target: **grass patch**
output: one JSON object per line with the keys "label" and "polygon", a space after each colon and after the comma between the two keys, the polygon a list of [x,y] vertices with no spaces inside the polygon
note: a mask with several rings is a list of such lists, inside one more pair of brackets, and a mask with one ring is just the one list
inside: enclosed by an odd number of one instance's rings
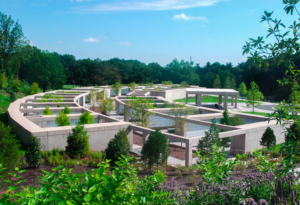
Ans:
{"label": "grass patch", "polygon": [[[202,96],[201,101],[203,103],[218,103],[219,97],[217,96]],[[189,103],[193,103],[194,102],[195,104],[196,100],[195,97],[191,97],[193,98],[189,98],[188,101]],[[180,99],[174,100],[174,102],[184,102],[184,103],[186,102],[186,98],[184,98]],[[238,98],[237,102],[240,103],[246,102],[243,100],[239,100]],[[228,98],[228,103],[231,103],[231,98]],[[222,98],[222,102],[224,102],[224,98]],[[232,101],[235,102],[235,99]]]}
{"label": "grass patch", "polygon": [[268,117],[269,113],[257,112],[251,113],[253,112],[243,112],[241,113],[251,114],[258,115],[266,117]]}

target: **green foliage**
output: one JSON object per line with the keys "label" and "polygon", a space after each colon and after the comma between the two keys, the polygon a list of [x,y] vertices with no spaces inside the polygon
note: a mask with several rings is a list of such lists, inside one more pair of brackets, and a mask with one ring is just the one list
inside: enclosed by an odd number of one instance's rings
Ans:
{"label": "green foliage", "polygon": [[254,113],[254,107],[260,106],[261,104],[261,102],[259,101],[263,100],[264,96],[263,95],[259,90],[259,88],[257,84],[253,81],[252,83],[251,81],[251,86],[247,93],[247,107],[252,107],[253,109],[252,108],[252,113]]}
{"label": "green foliage", "polygon": [[16,79],[12,80],[9,85],[10,88],[15,92],[20,92],[21,90],[21,85],[22,87],[21,82],[17,77]]}
{"label": "green foliage", "polygon": [[114,137],[114,138],[110,140],[106,149],[105,150],[106,158],[110,160],[111,165],[114,166],[119,159],[120,158],[123,156],[127,157],[129,156],[130,146],[128,138],[124,129],[121,129]]}
{"label": "green foliage", "polygon": [[244,82],[243,81],[240,85],[238,90],[240,95],[242,96],[246,96],[247,92],[247,88]]}
{"label": "green foliage", "polygon": [[66,114],[71,114],[71,109],[67,106],[69,105],[66,105],[63,111],[65,115]]}
{"label": "green foliage", "polygon": [[0,164],[3,164],[6,169],[4,172],[0,173],[3,177],[2,179],[0,176],[0,190],[5,186],[4,181],[8,179],[9,177],[8,173],[12,171],[15,167],[19,165],[21,154],[19,149],[21,146],[15,135],[12,134],[10,126],[4,124],[4,123],[0,122]]}
{"label": "green foliage", "polygon": [[120,82],[116,82],[115,84],[111,85],[112,90],[116,93],[116,96],[118,96],[121,91],[122,85]]}
{"label": "green foliage", "polygon": [[57,107],[62,107],[62,105],[58,104]]}
{"label": "green foliage", "polygon": [[[111,204],[175,204],[177,199],[170,197],[170,194],[163,189],[158,189],[160,183],[161,183],[165,180],[166,176],[159,172],[154,172],[154,175],[139,178],[136,169],[135,169],[128,165],[133,158],[122,158],[112,170],[107,160],[99,164],[99,168],[95,169],[90,172],[86,171],[82,174],[76,174],[72,173],[72,169],[68,170],[60,166],[52,170],[55,172],[43,171],[44,175],[40,177],[40,188],[27,186],[20,189],[16,186],[21,182],[14,182],[10,181],[10,188],[5,194],[1,196],[0,203],[13,205],[18,204],[38,204]],[[23,172],[16,169],[15,176],[19,179],[19,174]],[[2,166],[0,169],[2,172]]]}
{"label": "green foliage", "polygon": [[80,115],[79,120],[77,124],[81,125],[88,124],[94,124],[95,122],[94,123],[94,118],[90,113],[89,111],[86,112]]}
{"label": "green foliage", "polygon": [[288,131],[286,134],[285,139],[286,143],[290,142],[291,141],[300,141],[300,124],[298,123],[294,123],[289,127],[291,128],[287,128],[287,132]]}
{"label": "green foliage", "polygon": [[131,82],[133,83],[129,83],[127,86],[131,89],[129,90],[132,91],[136,89],[137,89],[138,84],[134,83],[136,82]]}
{"label": "green foliage", "polygon": [[223,87],[228,89],[231,88],[231,82],[229,77],[226,77],[226,79],[224,83],[224,86]]}
{"label": "green foliage", "polygon": [[103,99],[98,103],[99,105],[99,107],[101,111],[101,113],[106,115],[112,111],[113,109],[114,111],[114,100],[110,98],[105,98],[107,99]]}
{"label": "green foliage", "polygon": [[58,127],[59,126],[70,126],[71,124],[68,116],[62,111],[58,113],[60,114],[56,117],[55,121]]}
{"label": "green foliage", "polygon": [[35,102],[38,103],[48,102],[48,100],[40,100],[38,101]]}
{"label": "green foliage", "polygon": [[172,104],[167,101],[164,101],[163,106],[162,104],[161,108],[171,108],[174,106]]}
{"label": "green foliage", "polygon": [[154,107],[152,103],[154,103],[153,100],[152,100],[145,98],[135,98],[130,101],[127,102],[125,107],[124,108],[124,115],[127,115],[132,119],[139,125],[143,126],[144,127],[148,127],[150,122],[149,119],[150,114],[151,116],[151,112],[147,111],[149,109],[153,109]]}
{"label": "green foliage", "polygon": [[1,73],[0,76],[0,89],[5,89],[7,87],[8,83],[8,79],[5,74],[6,73]]}
{"label": "green foliage", "polygon": [[172,86],[173,84],[173,82],[169,80],[170,81],[162,81],[162,83],[160,84],[167,86]]}
{"label": "green foliage", "polygon": [[41,152],[41,146],[40,141],[37,137],[33,136],[31,136],[29,140],[29,142],[27,146],[27,150],[25,156],[26,156],[26,160],[29,166],[34,167],[39,167],[41,164],[41,157],[42,159]]}
{"label": "green foliage", "polygon": [[231,124],[233,126],[237,126],[246,124],[245,123],[245,121],[238,115],[233,116],[235,117],[230,118]]}
{"label": "green foliage", "polygon": [[32,83],[31,87],[28,89],[27,94],[31,95],[36,94],[40,92],[40,89],[38,84],[34,82],[35,83]]}
{"label": "green foliage", "polygon": [[11,102],[13,102],[17,99],[14,91],[11,91],[10,94],[10,98]]}
{"label": "green foliage", "polygon": [[184,81],[180,83],[180,86],[183,87],[190,87],[192,86],[188,85],[186,81]]}
{"label": "green foliage", "polygon": [[53,115],[53,114],[48,105],[46,105],[44,112],[43,110],[43,115]]}
{"label": "green foliage", "polygon": [[181,87],[177,85],[174,85],[170,87],[175,89],[177,88],[179,88]]}
{"label": "green foliage", "polygon": [[151,133],[148,139],[143,147],[141,152],[142,156],[142,160],[146,161],[150,169],[156,163],[158,170],[159,163],[164,164],[166,163],[171,151],[169,147],[170,143],[169,142],[166,138],[164,134],[163,134],[158,130],[154,131],[156,132],[151,132]]}
{"label": "green foliage", "polygon": [[213,82],[213,87],[216,88],[221,88],[221,83],[219,75],[217,75]]}
{"label": "green foliage", "polygon": [[235,161],[229,160],[226,157],[227,155],[224,149],[215,144],[211,144],[211,150],[210,152],[205,154],[200,151],[198,151],[197,155],[199,159],[197,165],[198,169],[202,172],[200,172],[206,183],[210,183],[213,182],[218,183],[222,183],[222,180],[229,178],[232,175],[232,171],[234,166],[239,163],[238,160],[238,156]]}
{"label": "green foliage", "polygon": [[236,88],[236,83],[234,78],[231,79],[231,84],[230,88],[235,90]]}
{"label": "green foliage", "polygon": [[67,136],[67,140],[66,153],[69,157],[74,158],[80,157],[81,158],[87,156],[88,153],[90,148],[89,143],[89,136],[87,133],[89,132],[86,130],[84,130],[84,126],[82,125],[76,125],[76,127],[72,128],[72,133],[71,133]]}
{"label": "green foliage", "polygon": [[220,123],[223,124],[228,125],[232,125],[231,120],[229,116],[228,111],[226,108],[223,113],[223,118],[220,119]]}
{"label": "green foliage", "polygon": [[197,147],[197,151],[201,153],[203,155],[208,155],[213,152],[213,145],[220,147],[221,143],[221,141],[219,137],[219,130],[216,126],[216,120],[214,119],[213,118],[212,123],[210,129],[207,131],[205,131],[205,136],[199,140]]}
{"label": "green foliage", "polygon": [[272,147],[276,145],[276,137],[273,130],[269,127],[268,127],[264,133],[261,139],[260,144],[262,146],[266,146],[268,149],[269,151],[270,147]]}

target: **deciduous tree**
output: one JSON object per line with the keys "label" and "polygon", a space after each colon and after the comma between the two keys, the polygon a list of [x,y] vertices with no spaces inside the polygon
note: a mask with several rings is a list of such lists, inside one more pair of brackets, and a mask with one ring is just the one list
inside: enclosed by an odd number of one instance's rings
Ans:
{"label": "deciduous tree", "polygon": [[260,106],[261,104],[261,100],[265,99],[264,98],[263,94],[259,91],[259,88],[257,84],[253,81],[252,83],[251,81],[251,86],[247,93],[247,107],[252,107],[252,113],[254,113],[254,107]]}

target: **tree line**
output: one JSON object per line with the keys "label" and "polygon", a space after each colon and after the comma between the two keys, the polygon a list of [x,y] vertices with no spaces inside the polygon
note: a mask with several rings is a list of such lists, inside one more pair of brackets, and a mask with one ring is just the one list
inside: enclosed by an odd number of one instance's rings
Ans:
{"label": "tree line", "polygon": [[[209,62],[202,66],[193,62],[175,59],[164,67],[155,62],[147,64],[136,60],[127,60],[115,58],[109,60],[93,59],[76,59],[72,54],[61,54],[54,52],[44,51],[34,46],[30,46],[22,31],[22,27],[18,22],[14,22],[11,17],[0,12],[0,74],[4,73],[7,78],[8,84],[13,83],[18,80],[31,84],[35,82],[45,91],[52,89],[59,89],[65,84],[69,84],[82,86],[97,85],[110,85],[119,82],[124,84],[128,84],[134,82],[139,84],[146,83],[160,83],[163,81],[171,81],[175,84],[179,84],[184,81],[190,85],[198,85],[202,87],[209,87],[230,88],[237,89],[243,81],[249,88],[252,81],[256,82],[264,96],[274,96],[276,100],[287,99],[291,91],[290,85],[283,86],[279,86],[277,80],[283,79],[285,71],[289,68],[282,63],[279,70],[277,65],[273,65],[271,60],[262,62],[259,66],[251,59],[234,66],[230,63],[222,64],[218,62],[211,63]],[[296,64],[300,64],[299,53],[293,56]]]}

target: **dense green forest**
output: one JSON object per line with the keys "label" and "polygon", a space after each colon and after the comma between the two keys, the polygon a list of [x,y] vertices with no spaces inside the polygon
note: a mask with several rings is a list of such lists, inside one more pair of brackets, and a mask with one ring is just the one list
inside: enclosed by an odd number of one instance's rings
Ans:
{"label": "dense green forest", "polygon": [[[61,54],[54,52],[44,51],[34,46],[30,46],[23,33],[21,25],[13,21],[10,16],[0,13],[1,36],[0,63],[0,73],[4,73],[8,77],[8,81],[12,82],[19,79],[30,84],[36,81],[43,90],[56,89],[62,88],[63,84],[70,84],[82,86],[93,85],[104,85],[113,84],[119,82],[126,84],[133,82],[140,83],[160,83],[163,81],[172,81],[175,85],[185,81],[191,85],[197,85],[210,88],[214,87],[231,88],[237,88],[243,81],[249,89],[250,82],[255,81],[258,85],[264,96],[272,96],[277,100],[287,99],[290,94],[290,87],[279,87],[277,80],[282,79],[287,68],[283,66],[272,65],[271,61],[262,63],[260,66],[254,63],[252,59],[234,66],[230,62],[224,65],[217,62],[212,63],[208,62],[205,65],[195,64],[191,62],[175,59],[164,67],[155,62],[146,64],[136,60],[127,60],[115,58],[108,60],[100,60],[101,56],[96,59],[77,59],[71,54]],[[300,63],[298,54],[294,56],[296,64]],[[220,83],[213,83],[219,75]]]}

